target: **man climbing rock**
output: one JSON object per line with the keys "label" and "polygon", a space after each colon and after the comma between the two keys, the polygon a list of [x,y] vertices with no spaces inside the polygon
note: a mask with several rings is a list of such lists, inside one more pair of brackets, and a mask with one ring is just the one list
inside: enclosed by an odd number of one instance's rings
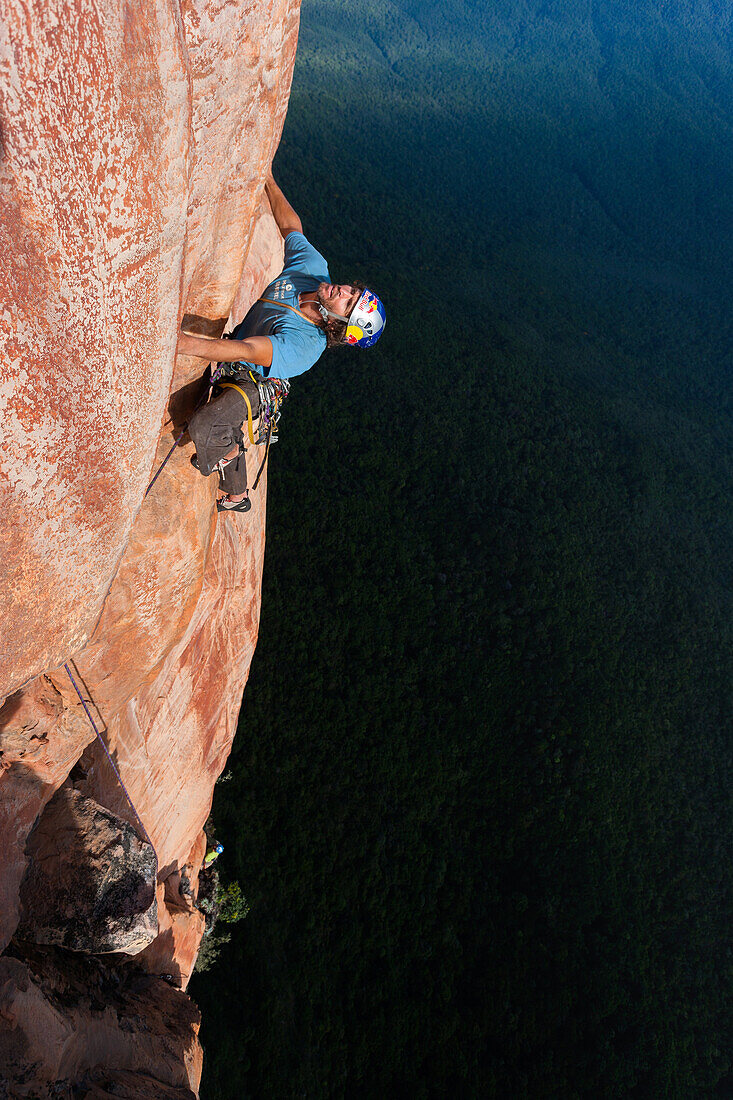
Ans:
{"label": "man climbing rock", "polygon": [[217,842],[213,842],[209,848],[208,846],[203,862],[203,867],[206,868],[210,867],[216,860],[223,851],[223,845]]}
{"label": "man climbing rock", "polygon": [[259,409],[258,390],[249,373],[251,369],[269,381],[276,379],[289,380],[305,372],[318,360],[325,349],[345,345],[370,347],[381,337],[385,323],[385,311],[379,298],[362,284],[331,284],[326,260],[304,237],[300,219],[270,174],[265,185],[272,212],[286,245],[283,271],[267,288],[233,332],[231,339],[211,339],[186,333],[179,338],[179,352],[230,365],[221,371],[213,400],[195,413],[189,424],[189,433],[196,447],[196,466],[205,477],[217,468],[224,497],[216,503],[219,510],[246,511],[248,506],[242,425],[248,414],[247,400],[255,417]]}

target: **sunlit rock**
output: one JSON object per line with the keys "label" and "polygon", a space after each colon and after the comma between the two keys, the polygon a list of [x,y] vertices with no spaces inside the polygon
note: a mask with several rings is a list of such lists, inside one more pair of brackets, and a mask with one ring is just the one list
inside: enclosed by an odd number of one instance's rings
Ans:
{"label": "sunlit rock", "polygon": [[[0,717],[0,948],[17,928],[19,884],[27,868],[26,840],[50,798],[77,763],[73,782],[78,793],[136,828],[134,815],[61,666],[68,661],[158,855],[159,935],[135,960],[183,987],[190,974],[204,922],[183,879],[195,884],[214,785],[230,750],[258,628],[265,526],[266,475],[246,516],[215,514],[215,486],[192,470],[186,436],[147,498],[145,488],[201,394],[202,361],[175,356],[179,324],[184,314],[212,335],[221,331],[230,313],[239,318],[282,265],[282,245],[262,190],[283,127],[297,40],[298,0],[121,4],[96,0],[0,0],[0,129],[2,133],[0,239],[0,488],[2,569],[0,699],[9,696]],[[80,1021],[59,1023],[34,977],[15,998],[51,1016],[50,1034],[92,1035]],[[126,1063],[109,1082],[95,1078],[89,1095],[135,1093]],[[185,1047],[201,1051],[191,1030],[179,1038]],[[253,478],[262,455],[251,450],[247,458]],[[168,1086],[196,1090],[187,1079]]]}

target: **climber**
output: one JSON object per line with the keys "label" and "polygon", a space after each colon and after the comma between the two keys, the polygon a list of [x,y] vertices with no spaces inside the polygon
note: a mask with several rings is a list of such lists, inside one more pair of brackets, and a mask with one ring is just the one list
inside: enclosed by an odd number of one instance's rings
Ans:
{"label": "climber", "polygon": [[196,412],[189,423],[189,433],[196,447],[195,465],[205,477],[217,468],[224,497],[216,503],[219,510],[245,511],[249,508],[242,426],[248,411],[244,393],[256,399],[257,387],[248,376],[251,369],[268,379],[291,379],[310,369],[327,347],[351,346],[370,347],[380,338],[385,326],[385,310],[379,298],[361,283],[332,285],[326,261],[304,237],[300,219],[270,173],[265,184],[272,213],[285,242],[285,260],[282,272],[268,287],[231,334],[231,339],[213,339],[184,332],[179,341],[178,352],[225,364],[217,380],[224,383],[212,401]]}
{"label": "climber", "polygon": [[206,869],[214,862],[223,851],[223,846],[219,843],[214,842],[213,846],[207,850],[203,861],[203,865]]}

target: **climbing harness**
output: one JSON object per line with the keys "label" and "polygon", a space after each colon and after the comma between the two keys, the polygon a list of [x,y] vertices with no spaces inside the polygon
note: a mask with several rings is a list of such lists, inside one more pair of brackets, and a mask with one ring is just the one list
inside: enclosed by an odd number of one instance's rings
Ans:
{"label": "climbing harness", "polygon": [[260,403],[259,432],[257,439],[253,441],[257,444],[277,442],[278,435],[274,434],[280,419],[282,406],[290,391],[290,381],[275,378],[271,380],[263,379],[250,370],[249,375],[251,380],[257,385]]}
{"label": "climbing harness", "polygon": [[[249,396],[237,381],[244,381],[240,374],[228,376],[226,381],[219,381],[224,364],[219,364],[214,376],[219,389],[230,388],[238,391],[245,401],[247,408],[247,432],[251,445],[265,445],[265,452],[251,491],[256,491],[268,457],[270,445],[278,440],[276,430],[281,416],[282,406],[290,391],[290,381],[275,378],[270,380],[265,379],[250,369],[246,371],[249,379],[257,387],[259,406],[257,434],[254,430],[252,406]],[[219,511],[234,511],[236,508],[217,505]],[[248,499],[250,489],[244,488]],[[238,379],[233,382],[229,377]]]}
{"label": "climbing harness", "polygon": [[[239,374],[228,375],[224,372],[227,367],[231,368],[232,364],[219,363],[212,372],[208,388],[194,409],[194,414],[208,401],[212,392],[217,385],[221,388],[232,388],[238,391],[245,401],[247,408],[247,430],[251,445],[266,445],[265,454],[253,486],[253,491],[257,487],[269,453],[269,446],[279,439],[274,430],[280,421],[282,405],[290,391],[290,382],[275,378],[268,381],[248,368],[247,375],[257,388],[259,399],[259,414],[258,433],[255,438],[252,406],[248,395],[233,379],[241,380]],[[178,446],[188,427],[186,422],[152,478],[143,497],[147,497],[165,466]],[[226,377],[226,381],[219,380]]]}
{"label": "climbing harness", "polygon": [[96,736],[100,743],[135,816],[145,838],[153,850],[157,862],[157,854],[151,839],[139,815],[115,764],[101,736],[93,717],[70,669],[68,663],[64,663],[64,667],[75,690],[80,700]]}

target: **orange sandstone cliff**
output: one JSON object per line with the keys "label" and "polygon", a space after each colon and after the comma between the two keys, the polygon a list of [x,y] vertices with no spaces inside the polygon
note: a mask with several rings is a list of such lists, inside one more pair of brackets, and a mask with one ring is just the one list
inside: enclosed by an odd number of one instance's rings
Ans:
{"label": "orange sandstone cliff", "polygon": [[[184,993],[204,927],[195,900],[213,786],[228,757],[258,629],[265,523],[264,478],[248,514],[218,515],[213,506],[216,485],[193,470],[186,436],[146,499],[145,487],[201,394],[202,362],[175,356],[180,319],[216,335],[232,310],[236,321],[282,264],[282,244],[262,191],[278,143],[288,100],[298,29],[298,0],[136,0],[0,0],[0,337],[0,491],[2,495],[0,621],[0,929],[0,1095],[46,1097],[61,1083],[85,1096],[195,1097],[201,1072],[197,1009]],[[141,819],[141,830],[62,666],[69,662]],[[249,449],[252,476],[262,455]]]}

